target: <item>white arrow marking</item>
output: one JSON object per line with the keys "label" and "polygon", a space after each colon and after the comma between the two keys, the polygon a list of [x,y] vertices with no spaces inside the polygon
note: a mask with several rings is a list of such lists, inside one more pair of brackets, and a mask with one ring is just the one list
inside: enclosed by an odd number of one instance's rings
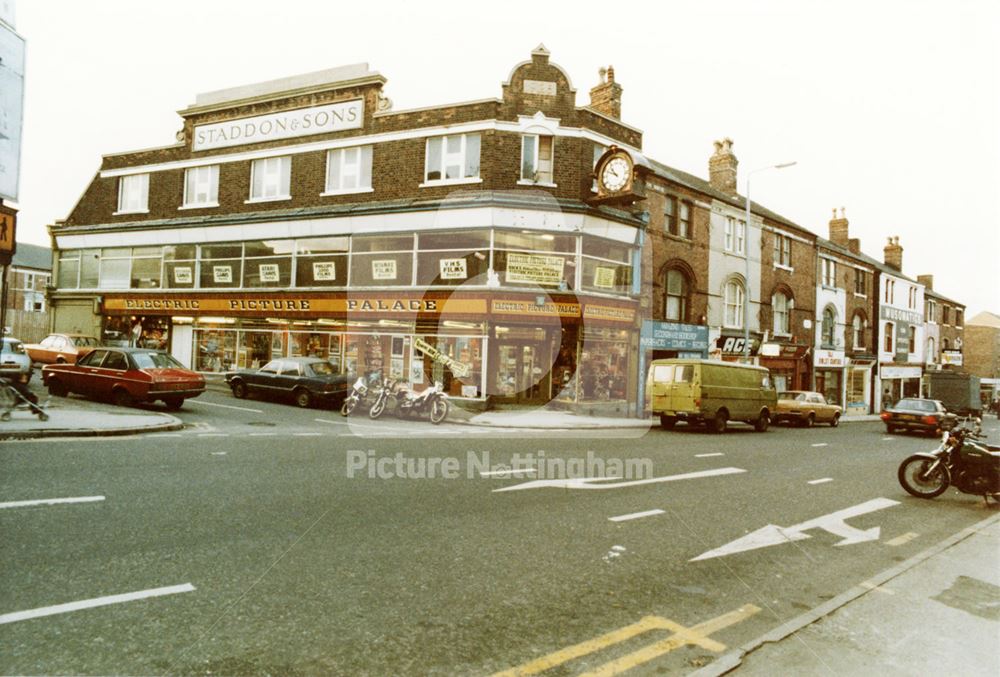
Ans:
{"label": "white arrow marking", "polygon": [[748,472],[746,470],[732,467],[711,470],[694,472],[684,474],[610,483],[606,482],[620,479],[616,477],[557,479],[550,479],[536,480],[497,489],[493,492],[502,492],[528,489],[547,488],[582,489],[615,489],[649,484],[732,474]]}
{"label": "white arrow marking", "polygon": [[688,561],[698,561],[810,538],[804,531],[815,528],[821,528],[843,539],[834,545],[850,545],[879,539],[880,527],[863,530],[847,525],[846,519],[893,506],[898,505],[897,501],[884,498],[878,498],[789,527],[782,527],[770,524],[721,547],[704,553]]}

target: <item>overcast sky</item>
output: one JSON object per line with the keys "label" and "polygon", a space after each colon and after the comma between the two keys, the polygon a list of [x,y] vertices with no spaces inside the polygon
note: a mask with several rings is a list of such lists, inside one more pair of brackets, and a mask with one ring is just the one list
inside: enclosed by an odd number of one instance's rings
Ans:
{"label": "overcast sky", "polygon": [[880,260],[887,236],[898,235],[904,248],[904,274],[934,273],[936,291],[967,304],[969,317],[983,309],[1000,312],[1000,5],[994,0],[815,2],[807,0],[751,2],[509,2],[501,3],[239,1],[17,0],[16,29],[27,41],[25,118],[21,168],[18,240],[49,245],[46,225],[66,217],[100,165],[102,154],[172,144],[182,122],[176,111],[192,103],[197,93],[365,61],[389,79],[384,89],[397,110],[500,96],[500,82],[541,42],[571,77],[579,105],[586,105],[600,66],[613,65],[623,92],[623,121],[644,131],[644,153],[666,164],[706,178],[714,140],[730,136],[740,163],[739,191],[745,192],[744,170],[795,160],[796,167],[754,175],[752,198],[825,238],[832,207],[846,206],[852,237],[860,237],[865,252]]}

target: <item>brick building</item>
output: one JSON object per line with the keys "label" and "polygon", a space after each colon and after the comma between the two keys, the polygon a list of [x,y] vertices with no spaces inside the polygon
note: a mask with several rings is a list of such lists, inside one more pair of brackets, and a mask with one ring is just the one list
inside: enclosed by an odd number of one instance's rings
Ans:
{"label": "brick building", "polygon": [[[621,88],[610,69],[591,93],[590,105],[578,107],[572,81],[541,46],[511,71],[498,98],[395,112],[383,91],[386,79],[363,64],[198,95],[194,104],[178,112],[184,124],[172,146],[108,155],[69,217],[49,227],[57,258],[56,289],[51,296],[54,329],[97,333],[105,340],[119,340],[139,324],[142,344],[167,348],[182,362],[204,372],[251,367],[283,355],[319,355],[349,372],[378,372],[411,381],[418,390],[431,381],[442,380],[448,392],[476,403],[562,401],[568,406],[623,413],[637,401],[637,356],[645,219],[632,203],[643,199],[646,185],[662,181],[641,153],[642,133],[621,121]],[[614,156],[627,166],[620,183],[595,181],[595,162],[610,163]],[[702,301],[695,295],[685,313],[698,313]]]}
{"label": "brick building", "polygon": [[902,274],[903,249],[897,237],[889,237],[884,249],[884,262],[879,265],[878,285],[879,289],[879,304],[878,351],[879,370],[876,376],[876,409],[882,408],[904,397],[920,397],[922,392],[925,342],[924,303],[924,285]]}
{"label": "brick building", "polygon": [[965,305],[944,296],[933,289],[933,275],[918,275],[917,280],[925,287],[925,362],[929,370],[962,368],[965,336],[964,318]]}
{"label": "brick building", "polygon": [[984,311],[965,322],[964,353],[964,366],[969,373],[980,377],[983,393],[987,400],[991,401],[1000,396],[1000,314]]}
{"label": "brick building", "polygon": [[6,324],[10,334],[28,343],[36,342],[42,339],[48,331],[49,315],[46,299],[46,290],[51,281],[52,263],[52,253],[49,248],[25,243],[18,243],[16,252],[8,269],[3,294],[6,306]]}

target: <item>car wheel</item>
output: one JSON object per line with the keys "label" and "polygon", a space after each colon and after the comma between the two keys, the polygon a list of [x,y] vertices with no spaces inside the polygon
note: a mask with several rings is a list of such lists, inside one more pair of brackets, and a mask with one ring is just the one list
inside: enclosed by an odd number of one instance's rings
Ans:
{"label": "car wheel", "polygon": [[896,433],[897,429],[897,427],[893,425],[887,425],[886,428],[888,434],[892,434]]}
{"label": "car wheel", "polygon": [[61,357],[57,357],[56,361],[56,364],[65,364],[66,362],[65,358]]}
{"label": "car wheel", "polygon": [[130,393],[124,388],[118,388],[113,391],[112,398],[115,405],[123,407],[130,407],[133,405],[134,401]]}
{"label": "car wheel", "polygon": [[810,428],[814,425],[815,421],[815,417],[814,413],[809,413],[802,421],[802,427]]}
{"label": "car wheel", "polygon": [[660,424],[663,429],[669,430],[673,429],[677,421],[676,417],[663,415],[661,413],[660,418]]}
{"label": "car wheel", "polygon": [[718,434],[726,433],[727,427],[727,412],[724,410],[719,410],[710,425],[711,432]]}
{"label": "car wheel", "polygon": [[831,428],[832,427],[838,427],[841,415],[839,413],[835,414],[830,423]]}
{"label": "car wheel", "polygon": [[296,405],[302,408],[308,408],[312,402],[312,396],[309,390],[301,388],[294,392],[294,398]]}
{"label": "car wheel", "polygon": [[172,397],[164,399],[164,403],[167,409],[172,410],[179,410],[182,406],[185,398],[179,397]]}
{"label": "car wheel", "polygon": [[231,384],[231,389],[234,396],[239,399],[245,399],[247,396],[247,386],[241,381],[236,381]]}
{"label": "car wheel", "polygon": [[755,431],[760,432],[766,432],[769,426],[770,422],[770,418],[768,412],[763,412],[757,420],[754,425]]}
{"label": "car wheel", "polygon": [[66,397],[69,393],[69,392],[65,385],[60,381],[56,379],[50,379],[48,386],[48,390],[51,396],[58,397]]}

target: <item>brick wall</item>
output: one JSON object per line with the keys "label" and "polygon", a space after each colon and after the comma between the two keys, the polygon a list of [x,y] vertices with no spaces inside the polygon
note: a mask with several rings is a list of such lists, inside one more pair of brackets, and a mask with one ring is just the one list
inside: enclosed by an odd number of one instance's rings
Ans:
{"label": "brick wall", "polygon": [[966,371],[981,378],[1000,378],[1000,328],[976,325],[969,325],[964,329],[963,359],[964,367]]}
{"label": "brick wall", "polygon": [[[775,266],[774,243],[779,234],[787,237],[790,233],[776,223],[765,220],[765,229],[762,234],[761,253],[761,287],[760,326],[773,334],[773,312],[772,297],[781,291],[795,300],[788,322],[793,343],[813,345],[814,329],[806,329],[803,322],[807,319],[813,320],[815,316],[815,297],[816,283],[815,244],[804,243],[797,239],[791,239],[791,271]],[[795,233],[800,238],[802,233]]]}

